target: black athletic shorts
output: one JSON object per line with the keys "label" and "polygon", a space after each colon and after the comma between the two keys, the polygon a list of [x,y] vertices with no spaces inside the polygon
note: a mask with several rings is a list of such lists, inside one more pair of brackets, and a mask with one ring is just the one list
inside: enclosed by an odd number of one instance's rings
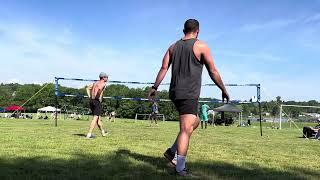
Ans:
{"label": "black athletic shorts", "polygon": [[190,114],[198,115],[198,100],[196,99],[177,99],[172,101],[174,104],[176,108],[179,113],[179,115]]}
{"label": "black athletic shorts", "polygon": [[154,112],[152,112],[151,115],[152,118],[157,118],[158,113]]}
{"label": "black athletic shorts", "polygon": [[101,116],[102,112],[102,106],[100,101],[96,99],[90,99],[90,103],[89,101],[91,112],[92,110],[92,114],[97,116]]}

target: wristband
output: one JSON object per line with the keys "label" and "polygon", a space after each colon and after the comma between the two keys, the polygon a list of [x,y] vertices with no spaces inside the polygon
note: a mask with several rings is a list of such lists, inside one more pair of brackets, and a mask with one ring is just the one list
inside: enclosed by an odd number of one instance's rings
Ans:
{"label": "wristband", "polygon": [[151,88],[157,91],[158,88],[154,86],[151,87]]}

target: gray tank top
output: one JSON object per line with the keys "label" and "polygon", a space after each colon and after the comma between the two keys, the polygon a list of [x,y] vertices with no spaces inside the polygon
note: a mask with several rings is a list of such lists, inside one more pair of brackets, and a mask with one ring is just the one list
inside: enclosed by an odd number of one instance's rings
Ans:
{"label": "gray tank top", "polygon": [[194,54],[193,49],[194,44],[198,39],[189,39],[187,40],[181,40],[177,41],[173,49],[172,54],[170,58],[170,62],[172,65],[172,75],[171,79],[169,95],[171,100],[182,99],[198,99],[200,95],[201,87],[201,81],[203,66],[203,62],[198,60]]}

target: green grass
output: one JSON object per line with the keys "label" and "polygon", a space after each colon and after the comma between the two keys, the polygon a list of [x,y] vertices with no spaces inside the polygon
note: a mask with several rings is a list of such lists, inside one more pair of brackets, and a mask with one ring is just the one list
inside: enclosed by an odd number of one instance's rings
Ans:
{"label": "green grass", "polygon": [[[104,138],[96,131],[97,138],[90,140],[83,137],[88,130],[89,121],[60,120],[58,126],[54,128],[52,120],[22,120],[0,119],[0,179],[175,179],[174,170],[166,166],[162,154],[173,141],[178,131],[178,122],[172,122],[160,123],[158,127],[149,127],[149,123],[145,121],[119,120],[115,123],[106,122],[104,123],[110,133],[108,137]],[[201,179],[320,179],[320,141],[300,138],[302,134],[300,129],[290,129],[276,130],[264,127],[264,136],[260,138],[259,127],[242,128],[234,127],[210,127],[205,130],[198,129],[193,134],[188,155],[187,166]]]}

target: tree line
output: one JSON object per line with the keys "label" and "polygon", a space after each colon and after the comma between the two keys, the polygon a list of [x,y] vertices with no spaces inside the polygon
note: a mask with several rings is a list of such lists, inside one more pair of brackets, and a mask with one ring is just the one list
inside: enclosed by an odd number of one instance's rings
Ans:
{"label": "tree line", "polygon": [[[0,84],[0,107],[6,107],[10,105],[21,105],[25,102],[43,87],[46,86],[43,90],[23,106],[27,112],[33,113],[37,111],[37,109],[47,106],[55,106],[54,84],[47,84],[43,85],[33,84]],[[136,113],[143,114],[149,114],[151,111],[151,102],[126,100],[114,99],[104,99],[102,103],[104,110],[108,112],[116,111],[118,117],[123,118],[134,118]],[[124,85],[108,85],[103,96],[127,97],[132,98],[144,98],[146,97],[150,87],[140,88],[130,88]],[[59,101],[58,108],[65,112],[74,112],[86,114],[90,113],[88,106],[89,102],[88,99],[81,96],[74,97],[59,97]],[[282,101],[280,95],[273,100],[261,103],[263,113],[270,113],[271,116],[279,116],[279,104],[283,103],[284,104],[305,105],[312,106],[320,106],[320,103],[315,100],[304,102],[287,101],[287,102]],[[178,114],[174,106],[171,102],[158,102],[160,114],[165,114],[166,120],[177,120]],[[297,118],[302,113],[320,113],[320,109],[306,108],[286,107],[285,111],[293,118]],[[259,108],[257,104],[243,104],[238,106],[243,109],[243,114],[245,117],[250,115],[257,116],[259,113]],[[85,87],[81,88],[74,88],[59,86],[60,92],[67,94],[72,94],[85,95],[86,93]],[[168,91],[164,90],[157,93],[157,98],[168,99],[169,95]],[[220,103],[206,103],[212,108],[220,106]],[[210,100],[210,98],[204,98],[201,100]]]}

